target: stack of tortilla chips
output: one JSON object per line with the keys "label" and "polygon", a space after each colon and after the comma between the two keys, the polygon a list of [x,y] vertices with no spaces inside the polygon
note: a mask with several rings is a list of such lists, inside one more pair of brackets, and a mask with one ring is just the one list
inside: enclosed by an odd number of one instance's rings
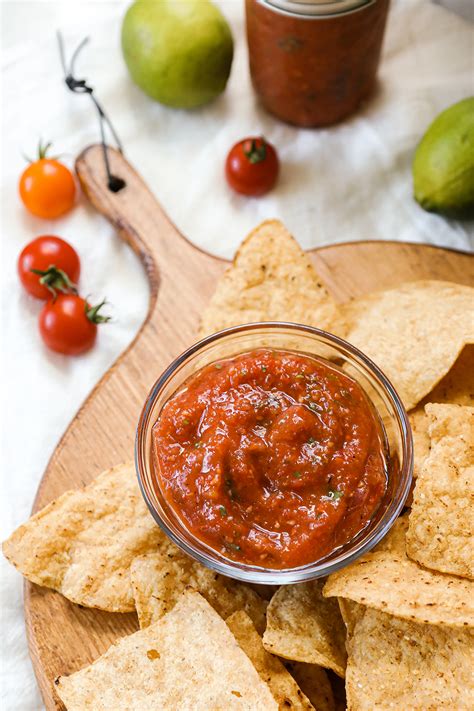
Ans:
{"label": "stack of tortilla chips", "polygon": [[90,666],[55,680],[57,693],[69,711],[149,710],[153,708],[188,711],[306,709],[321,711],[399,709],[474,709],[472,677],[474,608],[472,539],[474,474],[474,289],[446,282],[420,281],[338,305],[322,284],[309,259],[279,222],[264,222],[244,242],[203,317],[201,335],[229,326],[254,321],[283,320],[311,324],[339,334],[367,353],[391,379],[406,406],[414,431],[416,484],[411,505],[376,549],[327,579],[262,591],[216,574],[186,556],[157,528],[138,491],[132,463],[107,470],[86,488],[67,492],[14,532],[3,547],[4,554],[30,581],[56,590],[74,603],[115,613],[137,611],[141,630],[120,640]]}

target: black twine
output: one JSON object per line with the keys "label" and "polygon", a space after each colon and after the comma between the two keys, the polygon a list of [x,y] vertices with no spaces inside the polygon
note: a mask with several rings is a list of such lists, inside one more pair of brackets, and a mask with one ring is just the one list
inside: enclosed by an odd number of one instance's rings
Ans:
{"label": "black twine", "polygon": [[85,79],[76,79],[74,76],[74,64],[80,52],[90,39],[86,37],[87,38],[83,39],[73,53],[68,68],[66,64],[65,54],[63,40],[59,31],[57,34],[62,67],[64,72],[65,82],[70,91],[81,94],[89,94],[95,106],[98,113],[101,137],[101,142],[108,183],[108,187],[112,192],[117,193],[126,186],[125,181],[121,178],[112,174],[109,161],[108,152],[108,147],[105,140],[105,125],[107,125],[114,139],[120,153],[123,153],[122,145],[111,121],[96,98],[93,92],[93,88],[87,84]]}

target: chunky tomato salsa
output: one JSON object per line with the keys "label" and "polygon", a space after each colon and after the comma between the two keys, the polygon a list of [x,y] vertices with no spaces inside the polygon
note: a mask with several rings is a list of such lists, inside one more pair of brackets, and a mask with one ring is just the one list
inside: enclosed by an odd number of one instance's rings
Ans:
{"label": "chunky tomato salsa", "polygon": [[153,455],[155,472],[165,496],[187,528],[199,539],[228,557],[242,562],[267,568],[288,568],[319,560],[351,539],[370,522],[386,490],[387,480],[382,427],[375,411],[358,383],[322,359],[290,351],[260,349],[210,364],[195,374],[166,403],[153,429]]}

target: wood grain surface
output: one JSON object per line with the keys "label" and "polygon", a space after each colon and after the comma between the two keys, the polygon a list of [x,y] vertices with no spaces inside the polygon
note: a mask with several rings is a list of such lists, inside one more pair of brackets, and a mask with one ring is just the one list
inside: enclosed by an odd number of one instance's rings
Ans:
{"label": "wood grain surface", "polygon": [[[84,191],[96,209],[105,216],[141,259],[149,282],[150,298],[147,317],[136,338],[100,381],[82,406],[59,443],[49,463],[38,490],[33,510],[37,511],[66,490],[84,485],[105,468],[132,457],[135,428],[142,405],[151,385],[169,362],[195,340],[200,314],[207,303],[227,263],[196,248],[179,233],[136,172],[118,152],[109,151],[113,173],[125,180],[127,187],[115,194],[108,190],[101,148],[97,145],[88,148],[77,158],[76,169]],[[25,613],[31,658],[47,711],[63,708],[54,692],[54,679],[59,675],[73,672],[94,660],[116,639],[138,628],[135,614],[113,614],[82,608],[69,602],[59,594],[26,582],[25,587]],[[369,241],[325,247],[311,252],[315,267],[335,297],[342,301],[376,289],[394,286],[404,281],[424,278],[448,280],[472,285],[474,281],[474,260],[467,254],[426,246],[386,242]]]}

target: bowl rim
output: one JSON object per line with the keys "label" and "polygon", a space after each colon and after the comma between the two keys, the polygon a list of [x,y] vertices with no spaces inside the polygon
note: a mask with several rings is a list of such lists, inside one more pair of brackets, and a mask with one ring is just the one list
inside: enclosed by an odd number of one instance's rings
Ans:
{"label": "bowl rim", "polygon": [[[391,382],[379,367],[362,351],[344,339],[329,332],[309,325],[283,321],[254,322],[230,327],[211,334],[195,342],[172,361],[156,380],[148,393],[141,411],[136,430],[134,453],[135,466],[139,487],[146,504],[156,523],[178,547],[193,559],[220,574],[240,581],[260,584],[281,585],[304,582],[326,576],[350,564],[376,546],[388,532],[404,507],[413,479],[413,437],[407,413],[400,397]],[[211,553],[207,558],[186,540],[176,535],[162,518],[150,498],[144,485],[141,459],[142,443],[145,439],[147,419],[159,394],[180,366],[202,349],[226,337],[262,329],[275,330],[284,329],[316,336],[325,339],[338,348],[348,352],[355,361],[361,361],[385,392],[395,412],[402,443],[402,454],[399,485],[393,492],[386,509],[373,531],[369,532],[366,539],[355,544],[354,548],[339,555],[329,562],[325,558],[292,568],[275,569],[251,565],[225,558],[226,562],[212,557],[217,551],[194,535],[177,516],[189,538]]]}

